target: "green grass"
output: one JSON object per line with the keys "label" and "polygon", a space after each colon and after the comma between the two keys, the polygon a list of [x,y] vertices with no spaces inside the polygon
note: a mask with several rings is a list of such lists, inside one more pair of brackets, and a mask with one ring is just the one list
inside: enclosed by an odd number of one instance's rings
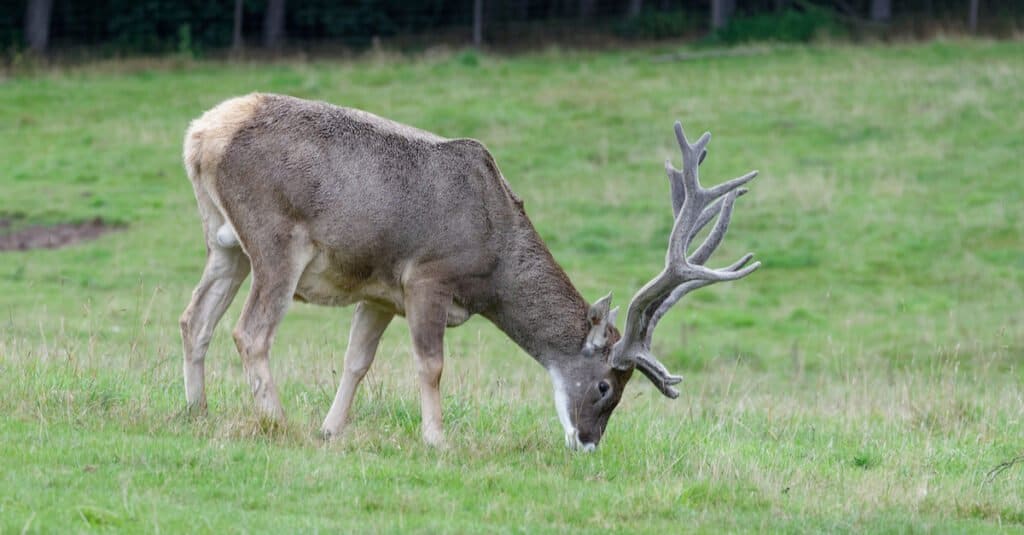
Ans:
{"label": "green grass", "polygon": [[[601,54],[553,51],[511,58],[450,54],[340,62],[243,65],[212,63],[108,63],[0,81],[0,212],[39,223],[104,217],[128,229],[63,250],[0,254],[0,532],[142,531],[179,532],[567,532],[588,528],[648,532],[946,532],[1024,530],[1024,465],[987,477],[993,467],[1023,452],[1024,304],[1024,44],[959,41],[885,47],[759,47],[750,54],[659,63],[667,48]],[[225,98],[255,90],[280,92],[362,108],[448,136],[476,137],[488,145],[556,257],[588,299],[613,290],[620,305],[661,267],[671,217],[662,161],[679,158],[670,124],[679,117],[690,132],[715,133],[702,173],[709,184],[758,168],[762,173],[738,204],[730,234],[712,264],[723,265],[752,249],[765,266],[744,281],[700,290],[665,318],[655,336],[655,349],[669,368],[686,373],[681,399],[665,400],[640,376],[631,384],[595,455],[565,452],[545,372],[487,322],[478,318],[448,332],[444,400],[449,449],[435,452],[419,442],[419,411],[406,325],[393,324],[356,402],[353,424],[342,441],[324,446],[314,434],[333,397],[351,311],[295,304],[279,332],[271,361],[290,420],[282,429],[265,433],[254,420],[230,332],[241,298],[218,328],[207,363],[210,415],[195,422],[184,419],[177,320],[202,269],[204,248],[192,194],[180,162],[180,139],[189,120]]]}

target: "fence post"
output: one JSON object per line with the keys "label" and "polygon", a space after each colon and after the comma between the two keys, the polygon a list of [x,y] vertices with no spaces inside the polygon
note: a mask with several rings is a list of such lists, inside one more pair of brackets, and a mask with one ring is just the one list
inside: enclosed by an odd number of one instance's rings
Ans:
{"label": "fence post", "polygon": [[238,53],[243,48],[242,27],[243,4],[243,0],[235,0],[233,20],[232,45],[231,48],[232,53]]}
{"label": "fence post", "polygon": [[483,0],[473,0],[473,46],[479,49],[482,45],[483,35]]}
{"label": "fence post", "polygon": [[711,0],[711,26],[713,30],[716,30],[725,27],[735,7],[735,0]]}
{"label": "fence post", "polygon": [[25,21],[25,33],[28,46],[31,51],[38,54],[44,53],[48,46],[53,0],[30,0],[27,7]]}
{"label": "fence post", "polygon": [[275,49],[279,48],[284,36],[285,8],[285,0],[268,0],[264,19],[263,34],[263,45],[268,48]]}
{"label": "fence post", "polygon": [[872,21],[881,22],[887,21],[891,19],[891,0],[872,0],[871,5],[870,17]]}

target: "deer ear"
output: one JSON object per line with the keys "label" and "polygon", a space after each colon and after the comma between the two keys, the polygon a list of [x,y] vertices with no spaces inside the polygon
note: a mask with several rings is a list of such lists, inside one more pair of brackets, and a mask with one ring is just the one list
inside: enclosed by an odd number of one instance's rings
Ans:
{"label": "deer ear", "polygon": [[584,356],[592,356],[599,349],[604,348],[607,344],[606,327],[609,323],[614,324],[615,318],[618,312],[618,308],[612,311],[609,310],[612,297],[611,292],[600,299],[591,306],[588,312],[588,319],[591,325],[583,349]]}
{"label": "deer ear", "polygon": [[610,291],[608,294],[595,302],[590,308],[588,314],[588,318],[592,326],[595,326],[606,321],[609,314],[609,311],[612,298],[612,294]]}
{"label": "deer ear", "polygon": [[610,311],[607,316],[605,323],[611,326],[615,326],[616,321],[617,319],[617,315],[619,311],[619,307],[616,307]]}

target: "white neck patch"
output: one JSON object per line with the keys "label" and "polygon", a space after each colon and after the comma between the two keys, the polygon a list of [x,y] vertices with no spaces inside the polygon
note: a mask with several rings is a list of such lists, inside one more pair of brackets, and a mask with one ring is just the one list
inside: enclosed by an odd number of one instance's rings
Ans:
{"label": "white neck patch", "polygon": [[565,432],[567,446],[573,447],[578,440],[578,433],[571,421],[569,414],[569,399],[561,373],[553,367],[548,370],[551,376],[554,388],[554,401],[557,414]]}

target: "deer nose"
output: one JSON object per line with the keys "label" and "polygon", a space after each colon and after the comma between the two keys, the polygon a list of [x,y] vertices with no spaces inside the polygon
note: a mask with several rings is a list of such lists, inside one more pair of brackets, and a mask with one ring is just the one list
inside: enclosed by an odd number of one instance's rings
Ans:
{"label": "deer nose", "polygon": [[571,433],[566,433],[566,446],[570,449],[574,451],[592,452],[596,450],[597,444],[588,440],[582,440],[578,431],[574,431]]}
{"label": "deer nose", "polygon": [[578,436],[581,443],[586,444],[592,444],[596,446],[599,442],[601,438],[602,433],[598,430],[594,430],[589,432],[577,432]]}

